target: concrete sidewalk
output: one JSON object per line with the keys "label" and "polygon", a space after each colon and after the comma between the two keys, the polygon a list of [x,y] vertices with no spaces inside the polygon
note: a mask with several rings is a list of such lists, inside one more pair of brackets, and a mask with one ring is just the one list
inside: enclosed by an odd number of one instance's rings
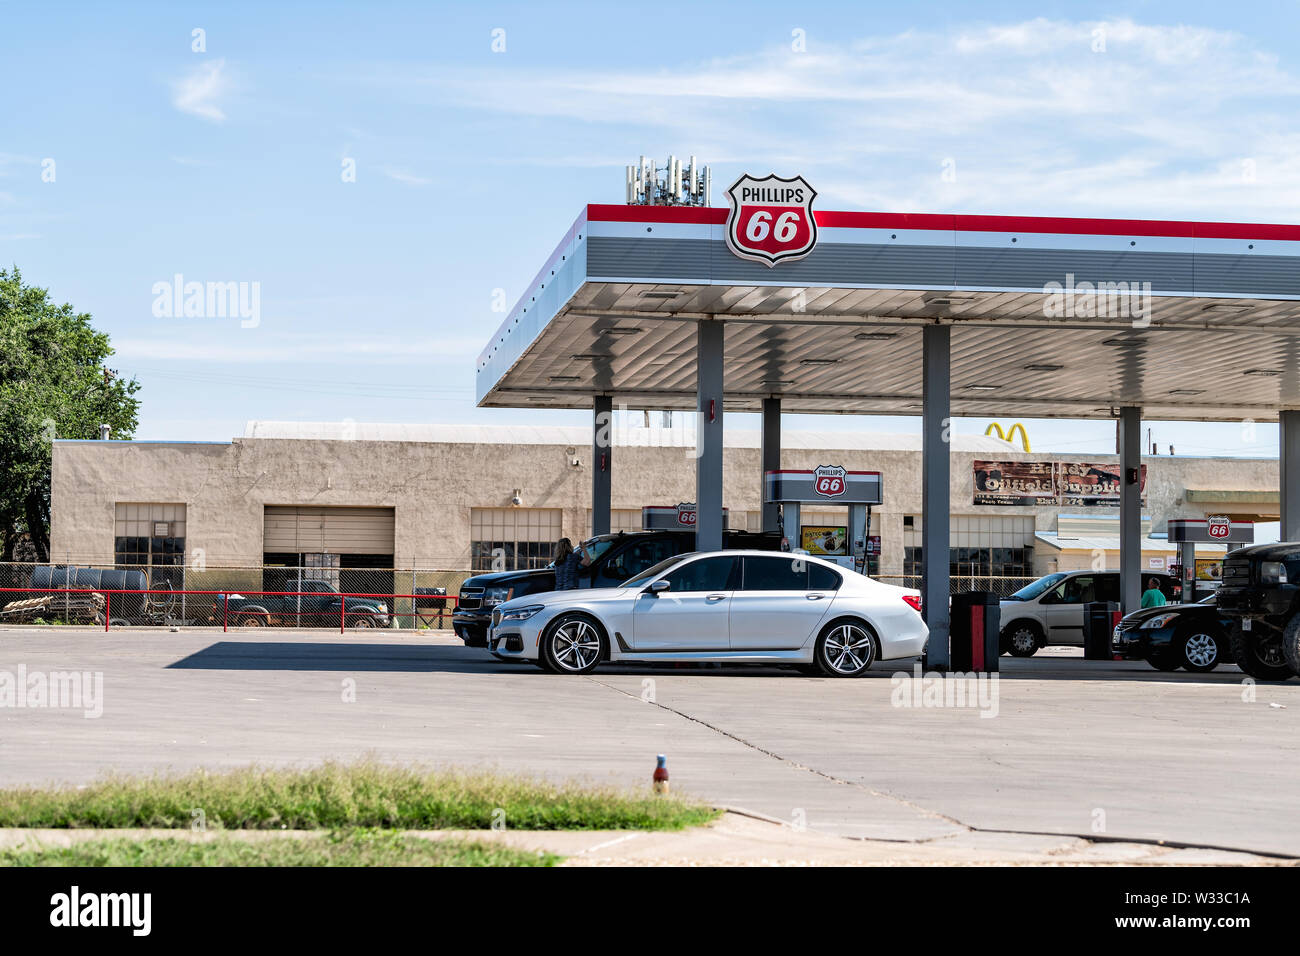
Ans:
{"label": "concrete sidewalk", "polygon": [[[562,856],[566,866],[833,866],[1130,865],[1134,866],[1247,865],[1297,866],[1299,861],[1268,858],[1247,853],[1120,842],[1097,842],[1071,837],[970,833],[919,843],[851,839],[804,830],[730,811],[713,824],[684,831],[567,831],[473,830],[406,831],[407,835],[430,840],[463,839],[504,845],[524,851],[543,851]],[[0,849],[29,849],[63,847],[103,838],[158,838],[205,842],[221,838],[257,841],[300,838],[319,831],[216,830],[197,833],[188,830],[0,829]]]}

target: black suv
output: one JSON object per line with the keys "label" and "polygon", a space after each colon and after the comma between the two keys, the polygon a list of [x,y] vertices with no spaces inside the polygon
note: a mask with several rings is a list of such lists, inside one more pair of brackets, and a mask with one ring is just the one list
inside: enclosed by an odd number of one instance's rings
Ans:
{"label": "black suv", "polygon": [[[615,587],[658,562],[695,550],[695,533],[686,531],[645,531],[600,535],[584,541],[579,547],[590,555],[590,565],[578,570],[578,587]],[[555,590],[555,574],[552,566],[543,569],[494,572],[472,576],[462,584],[452,621],[455,633],[468,647],[486,646],[486,635],[493,608],[501,602],[528,594],[549,592]],[[779,550],[781,534],[728,531],[723,534],[723,549],[750,549]]]}
{"label": "black suv", "polygon": [[1216,593],[1219,609],[1236,622],[1231,635],[1232,654],[1237,664],[1248,675],[1260,680],[1285,680],[1300,674],[1300,543],[1282,543],[1243,547],[1225,556],[1220,587]]}

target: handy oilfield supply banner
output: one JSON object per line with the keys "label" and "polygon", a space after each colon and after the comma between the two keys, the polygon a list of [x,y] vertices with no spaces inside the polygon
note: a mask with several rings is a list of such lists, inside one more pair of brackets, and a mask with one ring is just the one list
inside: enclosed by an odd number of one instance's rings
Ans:
{"label": "handy oilfield supply banner", "polygon": [[[1119,464],[1103,464],[1039,461],[977,461],[973,462],[974,486],[973,503],[977,505],[1021,506],[1026,505],[1103,506],[1119,506],[1121,475]],[[1144,507],[1147,470],[1143,464],[1139,479]]]}

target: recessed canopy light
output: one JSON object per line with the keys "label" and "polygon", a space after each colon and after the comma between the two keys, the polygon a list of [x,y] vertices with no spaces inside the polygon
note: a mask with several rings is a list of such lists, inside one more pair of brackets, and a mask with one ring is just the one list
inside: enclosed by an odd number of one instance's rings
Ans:
{"label": "recessed canopy light", "polygon": [[1038,371],[1046,371],[1048,372],[1061,370],[1064,366],[1060,364],[1044,363],[1035,363],[1024,366],[1025,370]]}
{"label": "recessed canopy light", "polygon": [[1248,312],[1252,310],[1252,306],[1243,304],[1223,303],[1216,303],[1205,306],[1202,311],[1231,314],[1238,314]]}
{"label": "recessed canopy light", "polygon": [[785,380],[764,380],[762,383],[763,386],[776,388],[783,387],[787,387],[793,385],[793,381]]}
{"label": "recessed canopy light", "polygon": [[612,356],[595,353],[575,353],[571,355],[571,360],[582,361],[587,361],[602,358],[609,358]]}
{"label": "recessed canopy light", "polygon": [[827,366],[835,364],[840,360],[832,358],[806,358],[801,360],[800,364],[807,366]]}
{"label": "recessed canopy light", "polygon": [[581,377],[574,375],[549,375],[549,381],[554,382],[570,382],[579,381]]}
{"label": "recessed canopy light", "polygon": [[601,334],[612,335],[627,335],[638,334],[644,331],[639,327],[621,327],[615,326],[605,328],[600,330]]}
{"label": "recessed canopy light", "polygon": [[638,294],[641,298],[655,299],[673,299],[685,293],[678,291],[643,291]]}
{"label": "recessed canopy light", "polygon": [[1282,371],[1274,369],[1251,369],[1246,371],[1242,374],[1260,376],[1280,376]]}
{"label": "recessed canopy light", "polygon": [[1110,338],[1105,340],[1102,344],[1113,347],[1120,348],[1136,348],[1140,347],[1144,344],[1142,340],[1138,338]]}
{"label": "recessed canopy light", "polygon": [[858,340],[887,340],[897,337],[898,333],[889,331],[873,331],[869,332],[858,332],[854,337]]}
{"label": "recessed canopy light", "polygon": [[1201,389],[1180,388],[1178,389],[1172,389],[1168,394],[1175,395],[1186,395],[1203,394],[1205,390]]}
{"label": "recessed canopy light", "polygon": [[998,385],[984,384],[972,384],[965,387],[970,390],[989,391],[995,390],[1002,387]]}

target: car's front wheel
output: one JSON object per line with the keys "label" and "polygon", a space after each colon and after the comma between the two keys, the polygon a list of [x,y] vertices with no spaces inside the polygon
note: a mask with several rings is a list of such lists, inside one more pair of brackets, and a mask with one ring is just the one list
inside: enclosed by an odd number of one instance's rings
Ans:
{"label": "car's front wheel", "polygon": [[857,677],[866,673],[875,659],[876,653],[874,636],[864,623],[852,621],[837,621],[829,625],[818,638],[815,647],[815,662],[823,674],[832,677]]}
{"label": "car's front wheel", "polygon": [[1213,671],[1220,663],[1219,646],[1219,635],[1202,628],[1193,628],[1175,638],[1179,664],[1187,671],[1201,673]]}
{"label": "car's front wheel", "polygon": [[599,626],[590,618],[585,615],[573,613],[561,615],[547,629],[541,642],[542,661],[551,672],[570,674],[584,674],[592,672],[605,654],[605,638]]}
{"label": "car's front wheel", "polygon": [[1278,635],[1243,631],[1239,625],[1232,631],[1231,644],[1234,660],[1244,673],[1257,680],[1282,681],[1294,676],[1287,662],[1283,647],[1284,640]]}
{"label": "car's front wheel", "polygon": [[1287,664],[1293,674],[1300,676],[1300,613],[1289,621],[1284,631],[1282,640],[1284,656]]}
{"label": "car's front wheel", "polygon": [[1029,657],[1034,655],[1039,648],[1041,632],[1036,625],[1028,621],[1020,621],[1008,626],[1001,635],[1001,647],[1015,657]]}

